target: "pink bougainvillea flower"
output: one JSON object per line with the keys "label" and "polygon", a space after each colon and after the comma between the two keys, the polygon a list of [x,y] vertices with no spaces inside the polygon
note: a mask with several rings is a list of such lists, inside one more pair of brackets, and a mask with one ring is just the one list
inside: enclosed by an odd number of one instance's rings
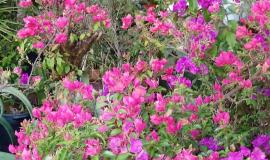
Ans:
{"label": "pink bougainvillea flower", "polygon": [[202,160],[220,160],[219,153],[215,151],[216,152],[213,152],[209,155],[210,156]]}
{"label": "pink bougainvillea flower", "polygon": [[39,42],[33,43],[33,48],[39,49],[43,49],[45,46],[45,44],[41,41],[37,41]]}
{"label": "pink bougainvillea flower", "polygon": [[35,108],[33,108],[32,113],[35,118],[40,119],[41,117],[41,113],[39,109]]}
{"label": "pink bougainvillea flower", "polygon": [[156,80],[147,78],[145,81],[146,84],[149,85],[150,88],[154,89],[158,87],[159,82]]}
{"label": "pink bougainvillea flower", "polygon": [[138,61],[135,66],[135,69],[140,72],[140,71],[144,71],[147,67],[147,63],[145,61],[139,60]]}
{"label": "pink bougainvillea flower", "polygon": [[138,153],[142,151],[143,147],[142,141],[139,139],[135,140],[137,139],[131,139],[130,144],[130,152],[134,153]]}
{"label": "pink bougainvillea flower", "polygon": [[161,94],[157,94],[157,101],[155,103],[155,111],[158,112],[164,112],[166,109],[167,102],[166,101]]}
{"label": "pink bougainvillea flower", "polygon": [[213,116],[213,121],[217,124],[221,124],[219,125],[225,126],[229,123],[230,119],[230,116],[228,112],[226,112],[220,111],[222,112],[218,112],[217,114]]}
{"label": "pink bougainvillea flower", "polygon": [[93,89],[92,85],[86,85],[82,87],[80,91],[80,92],[82,95],[84,99],[91,100],[93,99]]}
{"label": "pink bougainvillea flower", "polygon": [[69,89],[67,90],[74,91],[76,89],[77,89],[72,81],[71,82],[68,78],[64,78],[63,80],[63,84],[64,88]]}
{"label": "pink bougainvillea flower", "polygon": [[150,23],[155,23],[157,20],[156,15],[154,11],[154,7],[149,7],[147,10],[147,16],[143,19],[146,19],[144,20]]}
{"label": "pink bougainvillea flower", "polygon": [[29,28],[23,28],[21,29],[17,32],[17,35],[19,39],[24,39],[35,35],[35,31]]}
{"label": "pink bougainvillea flower", "polygon": [[32,79],[33,84],[36,85],[40,82],[42,78],[40,77],[42,76],[33,76]]}
{"label": "pink bougainvillea flower", "polygon": [[198,160],[199,158],[197,156],[193,155],[191,150],[187,150],[183,149],[184,150],[181,150],[173,160]]}
{"label": "pink bougainvillea flower", "polygon": [[242,39],[252,34],[245,26],[238,26],[236,32],[236,38],[238,39]]}
{"label": "pink bougainvillea flower", "polygon": [[61,29],[65,28],[68,24],[69,23],[68,18],[64,17],[59,17],[56,21],[55,25],[59,28]]}
{"label": "pink bougainvillea flower", "polygon": [[104,132],[108,131],[109,127],[108,129],[108,126],[104,125],[100,125],[102,126],[99,126],[98,130],[100,133],[104,133]]}
{"label": "pink bougainvillea flower", "polygon": [[222,51],[218,57],[216,57],[215,61],[215,65],[219,67],[222,67],[226,65],[229,65],[238,64],[236,63],[240,60],[232,53],[234,52],[229,51],[227,52],[223,51],[223,53]]}
{"label": "pink bougainvillea flower", "polygon": [[162,60],[156,59],[152,59],[154,60],[151,60],[150,64],[152,69],[154,72],[158,72],[164,69],[165,65],[167,64],[167,60],[165,59],[160,59]]}
{"label": "pink bougainvillea flower", "polygon": [[220,2],[217,1],[215,2],[210,6],[209,5],[208,11],[211,13],[215,13],[219,12],[220,8]]}
{"label": "pink bougainvillea flower", "polygon": [[264,72],[265,74],[270,67],[270,58],[268,58],[264,63],[262,67],[263,74]]}
{"label": "pink bougainvillea flower", "polygon": [[169,15],[170,14],[166,11],[160,11],[159,14],[162,18],[167,18]]}
{"label": "pink bougainvillea flower", "polygon": [[13,145],[9,145],[9,151],[14,154],[18,151],[17,150],[15,146]]}
{"label": "pink bougainvillea flower", "polygon": [[144,150],[143,150],[138,154],[136,155],[136,159],[134,160],[148,160],[149,158],[148,153]]}
{"label": "pink bougainvillea flower", "polygon": [[199,96],[195,99],[195,105],[200,106],[203,104],[203,99],[201,95]]}
{"label": "pink bougainvillea flower", "polygon": [[115,154],[126,153],[127,151],[127,142],[124,137],[123,135],[116,135],[118,136],[109,137],[109,141],[108,146],[111,151]]}
{"label": "pink bougainvillea flower", "polygon": [[19,5],[20,7],[24,8],[28,8],[28,7],[32,6],[32,0],[20,0]]}
{"label": "pink bougainvillea flower", "polygon": [[86,147],[84,155],[86,159],[88,156],[93,156],[98,155],[101,151],[102,148],[100,144],[99,140],[95,139],[88,139],[86,142]]}
{"label": "pink bougainvillea flower", "polygon": [[21,156],[23,160],[32,160],[31,155],[31,151],[25,148],[24,148]]}
{"label": "pink bougainvillea flower", "polygon": [[106,28],[110,28],[111,26],[111,20],[110,19],[106,19],[105,22],[105,26]]}
{"label": "pink bougainvillea flower", "polygon": [[63,44],[67,42],[68,38],[66,34],[64,33],[58,33],[55,37],[55,42],[58,44]]}
{"label": "pink bougainvillea flower", "polygon": [[240,82],[240,86],[242,86],[244,88],[251,88],[252,86],[252,82],[249,78],[248,80],[243,80]]}
{"label": "pink bougainvillea flower", "polygon": [[151,134],[151,136],[155,142],[158,142],[160,139],[158,133],[156,131],[152,131]]}
{"label": "pink bougainvillea flower", "polygon": [[125,30],[129,28],[131,26],[133,19],[133,18],[129,13],[128,15],[122,18],[122,29],[126,29]]}
{"label": "pink bougainvillea flower", "polygon": [[19,77],[21,75],[22,71],[21,67],[17,67],[19,66],[15,67],[13,70],[13,73],[17,74]]}
{"label": "pink bougainvillea flower", "polygon": [[95,4],[96,5],[92,5],[86,8],[86,12],[89,14],[96,14],[99,13],[97,12],[101,10],[100,9],[99,5]]}
{"label": "pink bougainvillea flower", "polygon": [[37,18],[36,17],[28,16],[24,18],[23,19],[25,25],[23,26],[26,28],[32,29],[35,33],[39,28],[40,26]]}
{"label": "pink bougainvillea flower", "polygon": [[156,114],[155,114],[151,116],[150,115],[150,119],[153,124],[158,125],[162,123],[163,121],[163,117],[160,116]]}
{"label": "pink bougainvillea flower", "polygon": [[123,73],[120,68],[113,68],[112,70],[108,71],[106,71],[102,79],[105,85],[106,83],[107,87],[108,85],[109,91],[116,92],[123,92],[126,87],[131,83],[134,78],[135,77],[128,72]]}
{"label": "pink bougainvillea flower", "polygon": [[194,130],[190,130],[190,132],[192,139],[197,139],[197,138],[201,133],[201,131],[197,129],[192,129]]}
{"label": "pink bougainvillea flower", "polygon": [[65,7],[66,9],[70,9],[75,6],[77,0],[65,0]]}
{"label": "pink bougainvillea flower", "polygon": [[135,119],[134,122],[135,127],[135,131],[139,134],[143,133],[142,132],[146,127],[146,123],[141,119]]}

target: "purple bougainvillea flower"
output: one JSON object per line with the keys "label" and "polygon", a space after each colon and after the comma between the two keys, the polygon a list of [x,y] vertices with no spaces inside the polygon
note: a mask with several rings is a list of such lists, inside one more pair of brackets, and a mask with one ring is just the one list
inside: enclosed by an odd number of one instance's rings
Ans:
{"label": "purple bougainvillea flower", "polygon": [[262,94],[266,96],[270,97],[270,88],[266,88],[262,89]]}
{"label": "purple bougainvillea flower", "polygon": [[240,152],[231,152],[228,154],[228,158],[224,159],[227,160],[243,160],[243,158],[244,158],[242,153]]}
{"label": "purple bougainvillea flower", "polygon": [[29,79],[29,77],[28,73],[23,73],[20,78],[20,84],[23,85],[27,84]]}
{"label": "purple bougainvillea flower", "polygon": [[130,143],[130,152],[135,153],[140,153],[142,150],[143,145],[141,140],[138,140],[132,139]]}
{"label": "purple bougainvillea flower", "polygon": [[260,135],[256,137],[252,142],[254,148],[258,147],[259,148],[261,149],[268,154],[270,154],[270,135]]}
{"label": "purple bougainvillea flower", "polygon": [[188,6],[187,5],[187,1],[185,0],[180,0],[173,5],[173,11],[177,13],[178,13],[179,16],[182,16],[185,12],[186,11]]}
{"label": "purple bougainvillea flower", "polygon": [[193,74],[197,74],[200,71],[199,68],[195,65],[196,64],[191,61],[193,60],[188,57],[181,57],[177,62],[176,66],[175,68],[177,72],[182,73],[186,71],[187,71]]}
{"label": "purple bougainvillea flower", "polygon": [[202,139],[201,140],[199,143],[201,146],[205,146],[210,150],[217,151],[219,149],[218,142],[212,137],[206,137]]}
{"label": "purple bougainvillea flower", "polygon": [[265,153],[263,151],[256,147],[256,149],[255,147],[251,154],[250,159],[253,160],[267,160],[266,157]]}

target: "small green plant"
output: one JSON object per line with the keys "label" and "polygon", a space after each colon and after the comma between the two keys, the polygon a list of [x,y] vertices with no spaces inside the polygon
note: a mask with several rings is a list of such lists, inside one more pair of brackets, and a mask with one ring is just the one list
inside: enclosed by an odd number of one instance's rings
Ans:
{"label": "small green plant", "polygon": [[4,95],[12,95],[12,96],[17,98],[18,99],[23,103],[31,117],[32,119],[32,106],[30,102],[27,98],[21,91],[14,87],[8,86],[1,86],[0,89],[0,95],[1,93],[0,102],[0,125],[2,125],[8,134],[9,137],[13,145],[15,142],[15,138],[14,131],[10,124],[8,122],[3,116],[4,112],[4,104],[1,97]]}

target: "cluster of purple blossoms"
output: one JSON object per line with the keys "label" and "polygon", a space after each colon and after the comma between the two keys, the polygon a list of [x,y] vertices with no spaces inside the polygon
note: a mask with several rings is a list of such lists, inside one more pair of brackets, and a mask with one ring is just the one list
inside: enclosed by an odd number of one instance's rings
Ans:
{"label": "cluster of purple blossoms", "polygon": [[265,88],[261,90],[262,94],[265,96],[266,96],[270,97],[270,88]]}
{"label": "cluster of purple blossoms", "polygon": [[177,61],[175,69],[177,72],[182,74],[187,71],[188,72],[192,73],[193,74],[200,74],[204,75],[208,74],[208,68],[205,64],[201,64],[199,67],[193,62],[191,58],[185,56],[183,57],[182,57]]}
{"label": "cluster of purple blossoms", "polygon": [[231,152],[229,153],[227,158],[220,159],[223,160],[244,160],[242,159],[247,158],[251,160],[267,160],[265,153],[259,148],[254,148],[252,152],[248,148],[244,147],[241,147],[241,150],[237,152]]}
{"label": "cluster of purple blossoms", "polygon": [[193,33],[190,38],[189,47],[190,52],[189,53],[192,57],[197,56],[203,58],[205,53],[204,52],[212,46],[212,44],[216,42],[217,34],[217,32],[214,26],[210,24],[209,24],[205,21],[204,17],[200,15],[196,18],[192,18],[188,21],[186,26],[187,30],[191,33]]}
{"label": "cluster of purple blossoms", "polygon": [[219,150],[221,148],[218,144],[217,140],[216,140],[212,137],[206,137],[202,139],[201,139],[199,143],[201,146],[205,146],[206,147],[210,150],[215,151]]}
{"label": "cluster of purple blossoms", "polygon": [[213,5],[214,3],[219,2],[221,1],[219,0],[198,0],[199,5],[203,8],[206,9]]}
{"label": "cluster of purple blossoms", "polygon": [[21,73],[20,82],[21,85],[26,85],[28,83],[29,77],[28,73],[23,73],[22,75]]}
{"label": "cluster of purple blossoms", "polygon": [[260,135],[256,137],[252,142],[254,148],[257,147],[263,150],[265,153],[270,154],[270,135]]}
{"label": "cluster of purple blossoms", "polygon": [[176,71],[179,73],[184,73],[186,71],[191,72],[189,73],[195,74],[199,72],[199,68],[194,64],[190,58],[186,57],[182,57],[177,61],[176,66]]}
{"label": "cluster of purple blossoms", "polygon": [[183,16],[185,13],[188,7],[187,2],[186,0],[180,0],[174,4],[173,7],[173,11],[177,13],[178,13],[179,16]]}

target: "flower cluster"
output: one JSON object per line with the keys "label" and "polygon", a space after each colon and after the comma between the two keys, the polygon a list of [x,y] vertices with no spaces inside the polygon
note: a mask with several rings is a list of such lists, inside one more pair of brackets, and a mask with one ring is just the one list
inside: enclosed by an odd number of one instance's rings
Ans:
{"label": "flower cluster", "polygon": [[173,5],[173,11],[177,13],[178,13],[179,16],[185,15],[184,14],[188,8],[187,1],[185,0],[180,0]]}
{"label": "flower cluster", "polygon": [[[166,11],[161,11],[157,14],[154,7],[151,7],[147,9],[146,15],[137,14],[135,17],[135,20],[137,27],[141,28],[141,25],[145,25],[143,24],[146,23],[150,26],[148,27],[147,27],[151,33],[155,33],[160,34],[164,36],[168,36],[171,35],[177,37],[178,37],[182,34],[181,33],[174,24],[174,23],[171,22],[169,18],[168,19],[169,13]],[[133,18],[130,14],[123,18],[122,19],[122,27],[123,29],[127,29],[131,26],[133,19]]]}
{"label": "flower cluster", "polygon": [[[44,146],[43,141],[50,141],[51,134],[60,134],[59,143],[55,146],[57,151],[51,151],[45,154],[59,153],[63,146],[62,141],[80,141],[83,150],[77,155],[85,158],[99,156],[103,152],[110,152],[114,155],[130,154],[134,159],[143,160],[154,158],[162,159],[164,156],[168,156],[175,160],[188,158],[197,160],[198,156],[193,153],[193,150],[176,147],[170,155],[164,155],[165,150],[171,149],[171,145],[163,146],[164,140],[168,137],[174,137],[168,143],[178,147],[179,142],[184,142],[189,139],[193,139],[198,146],[205,146],[208,150],[212,150],[211,154],[203,157],[206,160],[215,160],[219,159],[228,160],[232,157],[248,157],[252,160],[264,160],[269,151],[269,136],[263,135],[256,138],[252,143],[254,147],[252,151],[247,148],[242,147],[239,152],[234,151],[229,153],[227,158],[220,155],[217,151],[223,150],[226,146],[220,146],[218,140],[213,137],[206,137],[202,138],[203,134],[209,134],[199,128],[193,128],[197,125],[201,126],[205,119],[210,119],[211,127],[215,128],[224,129],[229,125],[230,117],[230,113],[220,109],[216,111],[214,108],[208,116],[199,114],[205,108],[223,97],[222,86],[216,82],[213,86],[214,92],[209,96],[202,95],[194,96],[188,94],[188,86],[184,85],[180,81],[176,81],[170,88],[162,87],[158,82],[162,80],[169,84],[171,82],[169,77],[189,79],[183,76],[183,71],[193,72],[197,65],[190,59],[185,56],[179,59],[174,67],[168,66],[166,59],[153,59],[150,64],[141,60],[133,66],[129,64],[125,64],[118,68],[114,68],[105,73],[103,79],[104,85],[108,87],[107,95],[102,94],[94,96],[92,87],[76,80],[72,81],[66,78],[63,79],[63,86],[72,98],[76,100],[79,93],[82,101],[91,101],[95,100],[97,104],[103,104],[97,111],[101,116],[93,118],[87,108],[87,103],[83,102],[80,104],[66,102],[60,105],[58,100],[45,101],[41,108],[35,108],[32,113],[37,120],[38,127],[30,129],[35,122],[25,122],[21,131],[17,133],[19,140],[19,147],[10,146],[10,151],[20,157],[25,159],[42,158],[43,153],[37,148]],[[84,134],[91,132],[82,138],[75,137],[78,128]],[[184,134],[188,139],[183,138],[179,139],[178,134]],[[156,150],[162,145],[165,149]],[[77,147],[71,146],[73,152]],[[154,143],[157,148],[150,146]],[[195,69],[194,74],[200,70]],[[105,139],[107,143],[101,142]],[[227,63],[231,66],[231,61]],[[193,99],[191,102],[187,99]],[[65,130],[69,130],[66,134]]]}
{"label": "flower cluster", "polygon": [[[34,37],[35,39],[33,43],[33,47],[39,49],[44,48],[46,43],[53,38],[53,43],[59,44],[63,44],[67,42],[69,37],[68,32],[72,28],[69,28],[77,24],[81,23],[86,16],[89,15],[94,23],[99,23],[104,24],[108,29],[110,26],[110,20],[107,11],[103,9],[97,5],[86,6],[86,3],[80,3],[76,1],[71,1],[67,0],[62,4],[58,4],[58,2],[44,3],[43,5],[44,7],[52,5],[56,3],[56,5],[62,6],[60,15],[58,12],[51,11],[45,12],[39,15],[34,17],[32,16],[28,16],[23,19],[24,23],[24,28],[20,29],[17,34],[20,39],[26,39],[24,38]],[[24,0],[20,2],[20,6],[27,6],[29,2]]]}
{"label": "flower cluster", "polygon": [[[46,100],[40,108],[34,108],[32,112],[33,116],[37,120],[28,121],[24,121],[22,125],[23,128],[18,132],[15,133],[18,138],[19,145],[15,146],[11,145],[9,149],[11,153],[15,153],[17,157],[19,157],[25,160],[31,160],[33,159],[38,160],[42,160],[43,153],[40,153],[39,148],[43,145],[42,142],[47,143],[51,136],[57,134],[55,138],[55,142],[60,141],[69,141],[78,142],[75,131],[83,128],[87,125],[91,123],[92,119],[92,115],[86,107],[79,104],[62,104],[57,100]],[[101,148],[98,138],[97,140],[88,138],[90,139],[82,138],[85,148],[81,150],[84,151],[83,157],[87,158],[87,157],[95,155],[100,153]],[[28,133],[29,129],[31,129],[31,133]],[[71,132],[65,132],[69,130]],[[60,144],[57,145],[61,146]]]}
{"label": "flower cluster", "polygon": [[187,21],[186,25],[187,31],[193,33],[190,38],[189,47],[190,48],[189,52],[192,57],[197,56],[204,58],[205,53],[207,49],[208,49],[216,42],[217,32],[213,25],[209,23],[206,22],[203,16],[199,15],[201,16],[199,16],[195,18],[191,18],[191,19]]}
{"label": "flower cluster", "polygon": [[[247,22],[241,20],[245,26],[239,25],[236,30],[236,37],[239,41],[239,45],[243,45],[243,54],[238,54],[237,47],[226,47],[227,43],[220,45],[217,38],[219,33],[214,24],[202,13],[185,18],[185,14],[191,5],[185,0],[180,0],[173,5],[173,16],[183,19],[182,26],[172,21],[170,11],[162,11],[156,12],[154,7],[147,8],[146,12],[133,17],[131,13],[122,18],[122,30],[128,30],[135,24],[144,33],[149,32],[150,37],[142,36],[146,47],[151,40],[157,46],[162,46],[160,50],[172,49],[171,54],[178,58],[174,62],[170,59],[152,57],[148,62],[141,59],[134,63],[125,63],[118,67],[114,67],[104,73],[102,78],[103,90],[96,93],[92,86],[76,80],[72,81],[68,78],[63,79],[60,87],[56,89],[56,93],[48,98],[41,107],[33,110],[34,120],[24,122],[20,131],[15,133],[17,134],[19,146],[10,146],[10,151],[20,158],[27,160],[48,158],[55,159],[115,159],[123,157],[127,159],[146,160],[150,159],[159,160],[163,159],[172,160],[239,160],[243,159],[258,160],[266,160],[270,153],[270,135],[260,135],[252,141],[252,147],[245,147],[242,139],[249,140],[249,137],[237,132],[244,129],[236,125],[237,121],[243,121],[235,111],[240,110],[245,114],[248,105],[261,102],[253,102],[257,95],[254,90],[263,95],[269,96],[269,88],[259,82],[268,80],[270,64],[267,41],[269,33],[267,26],[268,18],[268,0],[256,1],[252,8],[252,13]],[[64,44],[68,41],[67,28],[82,21],[85,15],[90,15],[94,23],[102,23],[107,27],[111,26],[107,12],[96,4],[88,7],[83,3],[79,3],[75,0],[64,0],[63,5],[63,13],[59,16],[52,12],[34,17],[29,16],[24,19],[25,27],[17,33],[20,38],[35,37],[41,38],[32,46],[39,49],[45,47],[44,37],[53,35],[53,41],[58,44]],[[198,4],[204,12],[218,14],[221,0],[198,0]],[[163,47],[158,40],[163,38],[174,39],[170,43],[180,43],[185,45],[178,48],[170,45]],[[17,68],[13,71],[21,77],[21,83],[26,83],[27,75]],[[253,33],[246,25],[259,23],[259,31]],[[213,46],[217,46],[214,54],[208,54]],[[254,56],[255,51],[263,51],[259,56]],[[46,1],[48,5],[53,5],[55,1]],[[26,7],[32,5],[26,3],[22,6]],[[160,37],[157,41],[150,38]],[[41,81],[36,76],[35,81]],[[235,137],[241,137],[237,142]],[[181,43],[182,38],[187,40]],[[244,120],[249,122],[248,117]],[[236,109],[232,109],[234,104]]]}
{"label": "flower cluster", "polygon": [[221,1],[222,0],[198,0],[199,5],[203,8],[206,9],[208,9],[209,12],[214,13],[219,12]]}

